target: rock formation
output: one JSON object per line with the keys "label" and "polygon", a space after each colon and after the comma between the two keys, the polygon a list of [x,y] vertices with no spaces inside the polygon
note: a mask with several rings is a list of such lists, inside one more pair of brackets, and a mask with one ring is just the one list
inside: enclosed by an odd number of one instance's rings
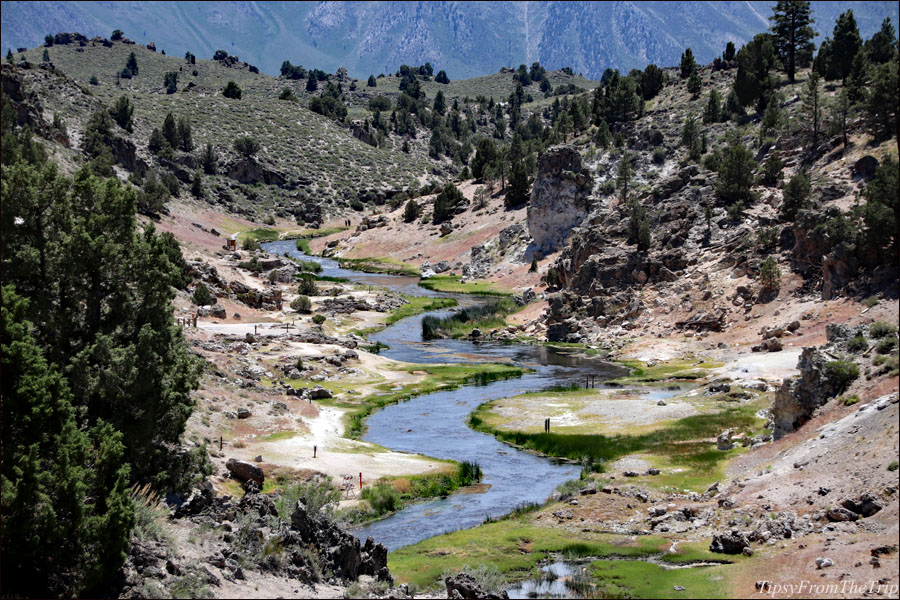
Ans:
{"label": "rock formation", "polygon": [[555,250],[565,241],[573,227],[582,223],[589,213],[591,206],[590,195],[592,184],[592,178],[588,171],[582,167],[581,156],[573,146],[558,146],[550,149],[538,158],[538,169],[527,211],[527,224],[529,232],[539,250],[545,253]]}

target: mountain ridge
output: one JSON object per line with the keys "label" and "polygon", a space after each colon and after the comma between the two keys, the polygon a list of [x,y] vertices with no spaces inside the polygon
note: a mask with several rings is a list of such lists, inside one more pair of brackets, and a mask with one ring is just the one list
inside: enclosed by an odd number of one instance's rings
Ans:
{"label": "mountain ridge", "polygon": [[[42,42],[47,32],[78,31],[90,37],[121,29],[139,44],[153,42],[170,54],[183,55],[187,50],[204,57],[221,48],[253,64],[268,74],[276,74],[283,60],[332,72],[343,65],[356,77],[393,72],[402,64],[421,64],[428,61],[454,78],[469,78],[496,72],[501,68],[539,61],[551,70],[568,66],[592,78],[599,78],[607,67],[625,71],[650,64],[675,65],[684,47],[692,47],[699,62],[708,64],[730,40],[740,46],[769,24],[764,16],[771,13],[772,2],[582,2],[560,3],[528,2],[468,2],[465,11],[458,2],[411,3],[337,2],[234,2],[218,3],[188,2],[2,2],[0,41],[6,48],[32,47]],[[871,36],[886,16],[899,21],[896,3],[872,2],[852,5],[862,36]],[[825,36],[845,5],[831,2],[812,2],[817,32]]]}

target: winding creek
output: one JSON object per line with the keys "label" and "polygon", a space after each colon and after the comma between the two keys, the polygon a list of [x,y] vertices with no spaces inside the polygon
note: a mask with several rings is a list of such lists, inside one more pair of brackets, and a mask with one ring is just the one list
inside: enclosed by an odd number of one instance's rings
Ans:
{"label": "winding creek", "polygon": [[[459,461],[473,461],[481,464],[486,491],[479,493],[460,493],[444,498],[414,504],[382,520],[359,527],[354,533],[363,540],[369,535],[392,550],[450,531],[477,526],[489,516],[498,517],[527,502],[542,502],[563,482],[578,477],[580,467],[536,456],[501,443],[492,436],[472,430],[466,425],[469,414],[486,401],[583,381],[586,374],[596,375],[601,381],[621,373],[620,368],[596,359],[566,355],[546,347],[516,344],[478,343],[460,340],[422,341],[421,322],[425,314],[403,319],[369,338],[390,346],[381,354],[393,359],[414,363],[479,362],[506,362],[534,369],[523,377],[428,394],[380,410],[368,418],[364,439],[394,450]],[[282,255],[287,252],[296,257],[319,262],[323,267],[322,275],[347,278],[353,282],[381,286],[410,295],[455,297],[463,306],[485,301],[465,295],[442,294],[419,287],[415,277],[368,274],[341,268],[335,260],[304,255],[291,240],[263,244],[264,249],[273,254]],[[452,311],[429,312],[439,316]]]}

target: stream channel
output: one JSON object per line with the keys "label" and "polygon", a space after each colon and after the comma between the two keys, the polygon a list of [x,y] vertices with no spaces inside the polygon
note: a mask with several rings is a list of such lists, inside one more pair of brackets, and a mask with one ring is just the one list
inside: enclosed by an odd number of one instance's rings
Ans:
{"label": "stream channel", "polygon": [[[500,517],[524,503],[545,501],[562,482],[579,477],[579,466],[533,455],[500,442],[490,435],[475,431],[467,426],[468,417],[482,402],[584,381],[587,374],[604,380],[623,374],[621,368],[594,358],[566,354],[544,346],[445,339],[423,341],[421,333],[422,314],[404,319],[368,338],[390,346],[380,353],[392,359],[413,363],[504,362],[534,369],[521,377],[493,382],[482,386],[468,385],[454,390],[435,392],[386,407],[367,418],[367,431],[363,439],[393,450],[458,461],[474,461],[481,466],[487,490],[481,493],[459,493],[443,498],[413,504],[384,519],[355,528],[354,533],[363,540],[369,535],[392,551],[442,533],[478,526],[489,516]],[[453,297],[463,306],[486,302],[486,298],[436,292],[419,287],[417,277],[371,274],[341,268],[335,260],[302,254],[292,239],[262,244],[270,254],[292,256],[321,263],[323,269],[320,275],[346,278],[352,282],[382,287],[413,296]],[[445,317],[451,310],[431,311],[427,314]],[[660,397],[676,393],[659,390]]]}

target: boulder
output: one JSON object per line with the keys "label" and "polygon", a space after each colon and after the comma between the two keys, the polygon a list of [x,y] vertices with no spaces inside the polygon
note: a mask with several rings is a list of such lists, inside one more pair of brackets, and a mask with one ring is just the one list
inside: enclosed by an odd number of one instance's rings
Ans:
{"label": "boulder", "polygon": [[326,389],[319,385],[317,385],[308,391],[308,397],[313,400],[328,399],[333,398],[332,392]]}
{"label": "boulder", "polygon": [[452,577],[447,577],[444,582],[446,587],[448,598],[456,598],[470,600],[491,600],[508,599],[509,597],[506,591],[503,591],[499,594],[490,593],[483,590],[472,576],[466,573],[460,573]]}
{"label": "boulder", "polygon": [[226,466],[227,470],[231,473],[234,478],[243,482],[252,481],[256,483],[261,488],[264,482],[265,476],[263,470],[259,467],[249,462],[243,461],[233,458],[227,461]]}
{"label": "boulder", "polygon": [[741,554],[745,548],[750,547],[750,543],[746,534],[736,530],[726,533],[721,533],[714,536],[710,548],[711,552],[730,554]]}

